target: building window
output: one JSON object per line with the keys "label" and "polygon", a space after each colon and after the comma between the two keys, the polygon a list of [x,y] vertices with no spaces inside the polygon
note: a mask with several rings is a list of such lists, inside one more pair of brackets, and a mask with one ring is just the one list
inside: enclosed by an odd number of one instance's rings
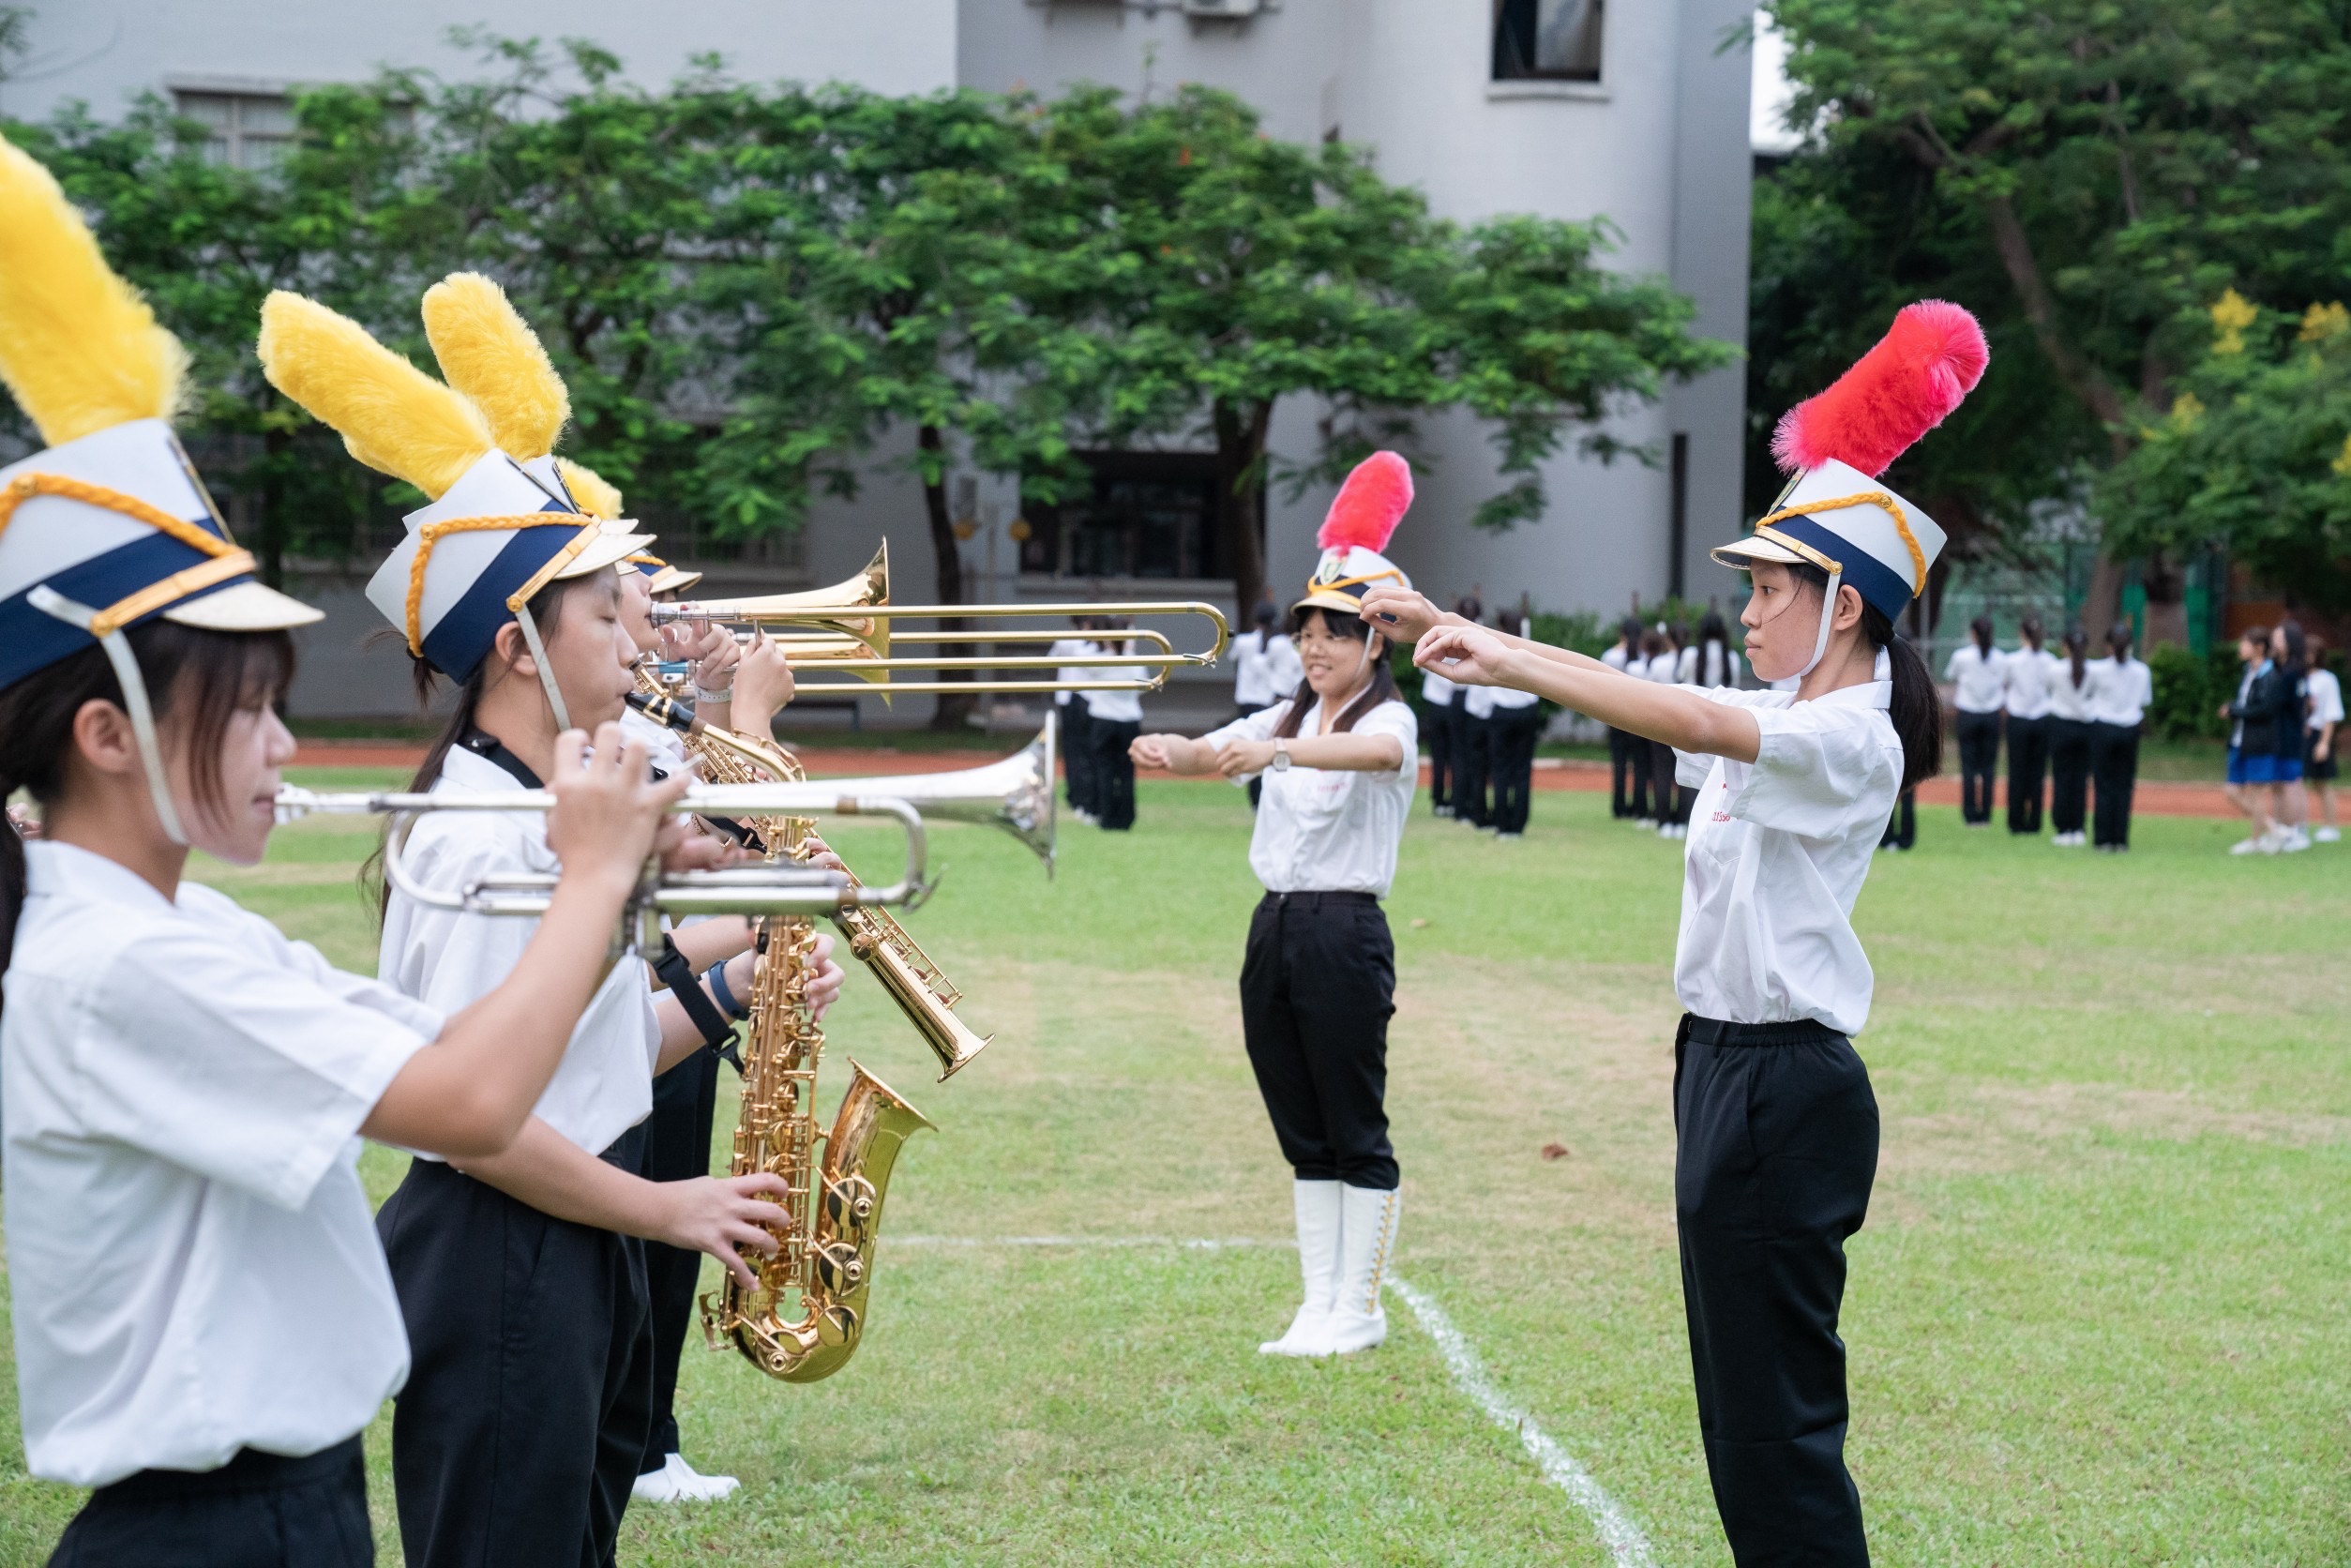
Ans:
{"label": "building window", "polygon": [[1025,573],[1087,578],[1216,579],[1228,571],[1216,548],[1216,463],[1213,453],[1096,452],[1083,455],[1094,476],[1091,494],[1052,505],[1032,504],[1024,508],[1030,533],[1022,541],[1020,569]]}
{"label": "building window", "polygon": [[292,102],[282,94],[180,90],[175,95],[179,115],[206,128],[204,150],[206,161],[261,173],[275,168],[294,138],[295,125]]}
{"label": "building window", "polygon": [[1492,76],[1495,81],[1543,80],[1598,82],[1601,77],[1604,0],[1494,0]]}

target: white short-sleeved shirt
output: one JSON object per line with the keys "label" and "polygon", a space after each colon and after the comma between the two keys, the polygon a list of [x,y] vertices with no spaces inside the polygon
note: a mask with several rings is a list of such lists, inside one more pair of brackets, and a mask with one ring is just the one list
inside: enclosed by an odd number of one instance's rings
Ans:
{"label": "white short-sleeved shirt", "polygon": [[2090,716],[2089,703],[2092,688],[2088,662],[2085,661],[2084,674],[2079,685],[2075,685],[2071,656],[2056,656],[2049,682],[2050,705],[2049,717],[2071,721],[2087,721]]}
{"label": "white short-sleeved shirt", "polygon": [[[1375,706],[1357,719],[1351,733],[1394,736],[1400,742],[1401,761],[1397,769],[1372,773],[1318,769],[1299,764],[1253,776],[1263,780],[1250,851],[1250,867],[1269,892],[1356,891],[1386,897],[1394,881],[1398,847],[1419,778],[1417,720],[1408,703],[1393,700]],[[1224,726],[1203,737],[1204,744],[1217,747],[1232,740],[1269,741],[1291,705],[1286,701]],[[1319,698],[1306,712],[1299,732],[1303,739],[1321,735],[1322,711]]]}
{"label": "white short-sleeved shirt", "polygon": [[403,1319],[355,1167],[359,1127],[401,1067],[443,1027],[441,1014],[372,981],[347,974],[213,889],[184,882],[172,901],[125,867],[66,843],[27,844],[29,888],[0,1011],[0,1140],[16,1361],[28,1467],[35,1475],[81,1486],[101,1486],[143,1469],[214,1470],[245,1447],[293,1456],[319,1452],[360,1431],[408,1375]]}
{"label": "white short-sleeved shirt", "polygon": [[1235,660],[1235,701],[1240,705],[1268,705],[1289,696],[1303,671],[1298,654],[1289,638],[1279,633],[1252,631],[1234,638],[1232,644]]}
{"label": "white short-sleeved shirt", "polygon": [[1653,682],[1663,685],[1678,685],[1679,675],[1680,655],[1669,647],[1666,651],[1636,662],[1636,667],[1631,672],[1637,673]]}
{"label": "white short-sleeved shirt", "polygon": [[1698,788],[1686,842],[1682,912],[1676,955],[1676,990],[1682,1006],[1698,1017],[1745,1024],[1813,1020],[1850,1036],[1866,1026],[1874,974],[1849,917],[1899,792],[1905,756],[1888,714],[1891,689],[1889,665],[1881,652],[1876,681],[1802,702],[1778,691],[1705,690],[1707,699],[1752,711],[1763,734],[1756,763],[1678,753],[1678,780]]}
{"label": "white short-sleeved shirt", "polygon": [[1623,671],[1636,656],[1620,642],[1605,651],[1600,656],[1602,661],[1617,671]]}
{"label": "white short-sleeved shirt", "polygon": [[[1143,716],[1140,693],[1133,690],[1088,690],[1078,694],[1093,718],[1108,723],[1139,722]],[[1081,671],[1082,678],[1097,680],[1108,679],[1117,680],[1133,678],[1144,672],[1135,667],[1096,667]],[[1138,651],[1131,641],[1114,639],[1090,644],[1090,651],[1122,655]]]}
{"label": "white short-sleeved shirt", "polygon": [[2012,719],[2035,720],[2049,716],[2053,700],[2053,688],[2066,662],[2044,651],[2024,644],[2002,656],[2003,703]]}
{"label": "white short-sleeved shirt", "polygon": [[1692,643],[1680,652],[1677,668],[1677,684],[1709,688],[1736,686],[1739,680],[1740,656],[1723,643]]}
{"label": "white short-sleeved shirt", "polygon": [[624,711],[620,722],[625,738],[634,739],[651,750],[653,765],[666,775],[672,775],[687,767],[688,755],[682,737],[667,726],[659,724],[631,707]]}
{"label": "white short-sleeved shirt", "polygon": [[2329,670],[2313,667],[2307,675],[2307,694],[2310,705],[2305,727],[2314,732],[2329,723],[2342,725],[2345,716],[2339,678]]}
{"label": "white short-sleeved shirt", "polygon": [[1451,706],[1461,688],[1448,678],[1433,672],[1424,672],[1422,684],[1422,699],[1432,706]]}
{"label": "white short-sleeved shirt", "polygon": [[[537,1117],[587,1153],[599,1153],[648,1114],[661,1036],[651,987],[641,963],[624,959],[609,972],[573,1032],[561,1063],[534,1109]],[[390,898],[380,945],[379,973],[386,983],[451,1015],[494,990],[510,974],[537,929],[536,919],[460,913],[419,905],[396,891]],[[546,841],[543,812],[444,811],[422,816],[408,841],[404,862],[414,880],[434,889],[457,891],[490,873],[557,872],[560,864]],[[451,748],[434,789],[469,792],[521,791],[522,785],[497,764],[460,747]]]}
{"label": "white short-sleeved shirt", "polygon": [[1971,641],[1954,649],[1946,665],[1945,679],[1955,684],[1954,705],[1960,713],[1973,714],[1997,713],[2005,702],[2005,655],[1996,648],[1987,655]]}
{"label": "white short-sleeved shirt", "polygon": [[2153,699],[2151,672],[2148,665],[2132,657],[2118,662],[2112,656],[2087,661],[2087,716],[2094,721],[2125,727],[2138,727]]}
{"label": "white short-sleeved shirt", "polygon": [[[1074,657],[1082,656],[1091,651],[1091,645],[1084,641],[1074,639],[1061,639],[1051,642],[1047,651],[1048,657]],[[1093,671],[1085,667],[1064,666],[1055,670],[1056,680],[1065,683],[1089,679]],[[1062,690],[1053,694],[1056,705],[1067,706],[1076,694],[1072,691]]]}

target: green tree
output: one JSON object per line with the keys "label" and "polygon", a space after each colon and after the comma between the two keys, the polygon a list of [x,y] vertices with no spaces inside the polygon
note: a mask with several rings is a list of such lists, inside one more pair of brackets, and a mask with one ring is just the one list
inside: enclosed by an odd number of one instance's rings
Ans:
{"label": "green tree", "polygon": [[[2233,281],[2264,298],[2328,297],[2344,262],[2339,239],[2351,222],[2343,117],[2351,99],[2351,43],[2343,8],[2321,0],[2265,0],[2213,6],[2180,0],[1919,0],[1894,7],[1856,0],[1771,0],[1766,8],[1788,37],[1796,114],[1830,151],[1865,144],[1921,170],[1964,225],[1945,231],[1959,275],[1972,282],[1994,271],[2003,286],[1961,297],[1986,317],[1997,346],[2030,341],[2037,367],[2104,435],[2096,466],[2119,463],[2136,440],[2133,399],[2159,405],[2196,346],[2182,314]],[[2119,594],[2119,560],[2106,551],[2088,611],[2095,621],[2112,613]],[[2047,495],[2064,492],[2071,475],[2042,475]],[[2158,569],[2150,592],[2163,595],[2168,575]]]}

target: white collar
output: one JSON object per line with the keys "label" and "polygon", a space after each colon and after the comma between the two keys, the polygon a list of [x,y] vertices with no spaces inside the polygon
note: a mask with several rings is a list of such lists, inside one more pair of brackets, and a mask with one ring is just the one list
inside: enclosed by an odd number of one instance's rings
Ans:
{"label": "white collar", "polygon": [[522,792],[524,785],[500,765],[460,746],[452,745],[443,763],[439,780],[456,787],[473,790]]}
{"label": "white collar", "polygon": [[119,863],[70,843],[36,839],[25,843],[28,897],[71,897],[102,903],[150,903],[165,908],[177,909],[152,883]]}

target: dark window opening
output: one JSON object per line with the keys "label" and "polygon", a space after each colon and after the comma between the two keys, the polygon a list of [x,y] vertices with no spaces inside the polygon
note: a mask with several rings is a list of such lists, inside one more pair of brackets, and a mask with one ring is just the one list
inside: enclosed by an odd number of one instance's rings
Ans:
{"label": "dark window opening", "polygon": [[1081,454],[1093,473],[1092,492],[1054,504],[1030,503],[1023,509],[1030,532],[1021,544],[1020,569],[1025,573],[1087,578],[1213,579],[1228,575],[1216,542],[1216,461],[1213,454],[1116,451]]}
{"label": "dark window opening", "polygon": [[1495,81],[1535,80],[1600,81],[1605,0],[1494,0],[1492,76]]}

